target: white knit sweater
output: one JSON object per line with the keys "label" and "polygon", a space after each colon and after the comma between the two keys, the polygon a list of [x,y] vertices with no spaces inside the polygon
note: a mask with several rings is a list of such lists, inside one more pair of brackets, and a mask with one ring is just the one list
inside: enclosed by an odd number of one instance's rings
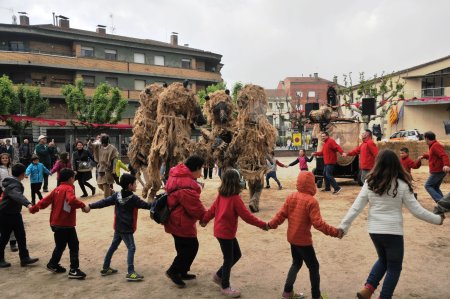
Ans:
{"label": "white knit sweater", "polygon": [[381,196],[368,189],[367,181],[364,185],[355,201],[341,222],[339,228],[343,229],[346,234],[349,229],[350,225],[367,204],[369,204],[368,223],[368,232],[376,234],[384,234],[403,235],[403,226],[402,205],[404,204],[414,216],[427,222],[434,224],[441,224],[441,217],[430,212],[422,207],[419,202],[415,199],[414,194],[409,189],[407,184],[403,180],[398,180],[398,186],[396,198],[392,196],[393,183],[388,196],[386,193]]}

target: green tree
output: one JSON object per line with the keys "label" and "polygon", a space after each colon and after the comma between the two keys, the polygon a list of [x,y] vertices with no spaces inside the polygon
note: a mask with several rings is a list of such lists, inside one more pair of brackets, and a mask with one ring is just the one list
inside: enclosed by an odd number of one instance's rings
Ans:
{"label": "green tree", "polygon": [[[105,83],[98,85],[92,98],[87,97],[84,91],[84,84],[82,80],[77,80],[75,85],[65,85],[62,89],[62,93],[65,97],[66,102],[69,112],[78,120],[85,123],[112,124],[117,124],[122,119],[122,115],[128,103],[127,99],[123,98],[120,89],[116,87],[112,87]],[[87,124],[86,126],[92,134],[93,129],[91,125]]]}
{"label": "green tree", "polygon": [[[343,104],[347,105],[347,109],[356,112],[360,114],[363,122],[368,126],[369,123],[377,118],[384,118],[392,106],[397,105],[398,101],[404,99],[404,83],[402,82],[400,77],[395,78],[394,74],[384,75],[384,73],[379,78],[376,74],[370,79],[366,79],[364,73],[362,72],[359,77],[359,84],[353,85],[351,73],[343,75],[343,79],[344,85],[338,85],[338,93],[341,97]],[[376,115],[366,116],[362,116],[362,98],[372,97],[376,99]]]}
{"label": "green tree", "polygon": [[237,98],[238,94],[243,87],[244,86],[242,82],[237,82],[233,85],[232,90],[232,98],[235,105],[236,105],[237,101]]}
{"label": "green tree", "polygon": [[[46,112],[49,106],[48,100],[41,97],[39,88],[25,85],[20,85],[16,88],[14,88],[13,82],[5,75],[0,78],[0,110],[2,114],[18,115],[36,117]],[[21,121],[15,121],[12,119],[7,119],[6,124],[13,129],[14,132],[19,136],[19,140],[21,140],[25,130],[32,125],[32,122],[23,120]]]}
{"label": "green tree", "polygon": [[197,92],[197,95],[199,98],[200,105],[203,107],[205,100],[206,95],[207,95],[214,92],[218,90],[225,90],[226,88],[226,83],[222,82],[219,82],[219,83],[208,86],[206,89],[207,90],[203,89]]}

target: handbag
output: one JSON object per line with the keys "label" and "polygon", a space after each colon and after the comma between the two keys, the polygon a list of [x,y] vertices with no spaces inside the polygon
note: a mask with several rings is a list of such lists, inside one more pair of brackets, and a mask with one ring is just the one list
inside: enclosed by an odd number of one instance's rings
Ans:
{"label": "handbag", "polygon": [[87,161],[79,161],[78,164],[78,170],[76,171],[81,172],[91,172],[92,170],[92,165]]}

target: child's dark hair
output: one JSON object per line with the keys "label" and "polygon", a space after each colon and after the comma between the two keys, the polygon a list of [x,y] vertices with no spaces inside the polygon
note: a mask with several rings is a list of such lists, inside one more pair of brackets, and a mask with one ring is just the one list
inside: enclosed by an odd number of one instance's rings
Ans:
{"label": "child's dark hair", "polygon": [[11,158],[9,154],[7,153],[4,153],[0,154],[0,161],[4,156],[8,157],[8,164],[6,166],[8,169],[11,165]]}
{"label": "child's dark hair", "polygon": [[12,176],[17,177],[18,177],[25,173],[26,169],[26,168],[23,164],[19,163],[18,163],[14,165],[13,164],[11,171]]}
{"label": "child's dark hair", "polygon": [[186,161],[184,163],[189,169],[192,172],[196,171],[202,168],[205,162],[205,159],[202,157],[198,155],[193,155],[189,157],[188,157]]}
{"label": "child's dark hair", "polygon": [[221,184],[219,188],[219,194],[226,197],[234,195],[239,194],[241,190],[240,180],[240,176],[239,172],[235,169],[227,169],[224,174],[222,174],[221,180]]}
{"label": "child's dark hair", "polygon": [[405,153],[409,154],[409,149],[405,147],[404,147],[400,149],[401,152],[405,152]]}
{"label": "child's dark hair", "polygon": [[404,170],[396,153],[388,149],[380,151],[376,159],[374,168],[371,171],[366,178],[369,189],[380,196],[384,194],[390,195],[389,192],[391,190],[392,184],[394,184],[392,192],[393,197],[397,196],[398,183],[397,179],[403,180],[409,187],[409,191],[413,192],[411,181],[412,179],[410,174]]}
{"label": "child's dark hair", "polygon": [[67,168],[64,168],[60,171],[59,180],[60,178],[60,182],[66,182],[71,178],[75,176],[75,172],[71,169]]}
{"label": "child's dark hair", "polygon": [[119,184],[123,189],[127,190],[129,185],[132,184],[134,184],[136,180],[136,177],[130,174],[126,174],[126,173],[120,177],[120,181]]}
{"label": "child's dark hair", "polygon": [[60,154],[60,160],[64,163],[68,163],[68,153],[66,152],[64,152]]}
{"label": "child's dark hair", "polygon": [[39,156],[35,154],[33,154],[31,158],[31,161],[39,160]]}

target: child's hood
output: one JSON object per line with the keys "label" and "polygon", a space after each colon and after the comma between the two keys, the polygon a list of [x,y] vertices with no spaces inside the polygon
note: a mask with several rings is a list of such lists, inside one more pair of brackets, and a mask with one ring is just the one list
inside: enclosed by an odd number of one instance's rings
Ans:
{"label": "child's hood", "polygon": [[4,179],[2,183],[3,187],[5,188],[9,187],[10,188],[15,188],[20,187],[21,183],[19,180],[13,177],[8,177]]}
{"label": "child's hood", "polygon": [[297,185],[296,185],[298,192],[313,195],[315,195],[317,190],[316,187],[315,182],[315,178],[313,173],[308,171],[301,171],[298,176],[297,181]]}
{"label": "child's hood", "polygon": [[132,198],[134,194],[130,191],[126,190],[121,190],[123,191],[117,192],[117,200],[120,205],[124,205]]}

